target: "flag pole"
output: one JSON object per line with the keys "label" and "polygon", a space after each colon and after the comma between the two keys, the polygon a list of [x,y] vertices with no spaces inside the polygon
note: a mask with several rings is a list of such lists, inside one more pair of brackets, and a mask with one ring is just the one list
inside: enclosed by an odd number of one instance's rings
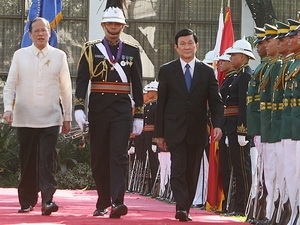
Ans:
{"label": "flag pole", "polygon": [[221,8],[220,13],[223,13],[224,0],[222,0],[221,3]]}

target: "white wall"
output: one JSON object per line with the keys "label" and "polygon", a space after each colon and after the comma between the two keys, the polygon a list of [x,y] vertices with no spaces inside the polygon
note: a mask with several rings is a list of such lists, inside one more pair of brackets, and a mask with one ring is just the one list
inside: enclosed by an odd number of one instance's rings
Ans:
{"label": "white wall", "polygon": [[101,21],[106,4],[106,0],[97,0],[99,1],[94,0],[90,0],[89,13],[89,26],[88,31],[89,29],[89,34],[88,38],[89,40],[93,40],[103,38],[104,34],[104,33],[101,27]]}

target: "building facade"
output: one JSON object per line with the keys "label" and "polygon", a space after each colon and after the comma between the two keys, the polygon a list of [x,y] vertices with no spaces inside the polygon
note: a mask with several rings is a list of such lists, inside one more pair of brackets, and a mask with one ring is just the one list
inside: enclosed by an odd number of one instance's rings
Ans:
{"label": "building facade", "polygon": [[[199,38],[200,48],[197,54],[198,59],[203,59],[206,52],[214,49],[218,28],[219,16],[222,9],[224,15],[227,4],[227,0],[127,0],[126,18],[128,26],[125,28],[123,38],[138,44],[141,49],[143,64],[143,73],[144,83],[154,79],[157,75],[160,65],[177,57],[177,53],[174,49],[174,36],[177,31],[185,27],[195,30]],[[103,11],[107,0],[62,0],[63,6],[63,19],[58,26],[58,32],[59,48],[63,50],[67,53],[73,85],[76,78],[77,65],[83,43],[89,40],[93,40],[103,37],[102,29],[100,25]],[[7,0],[0,3],[0,77],[3,83],[5,81],[13,54],[20,46],[28,11],[31,4],[31,0]],[[253,29],[255,25],[246,3],[245,0],[230,0],[235,39],[240,39],[243,35],[248,36],[254,36]],[[297,13],[296,9],[300,9],[300,2],[296,0],[287,1],[273,0],[272,3],[278,19],[286,23],[288,18],[292,18],[296,19]]]}

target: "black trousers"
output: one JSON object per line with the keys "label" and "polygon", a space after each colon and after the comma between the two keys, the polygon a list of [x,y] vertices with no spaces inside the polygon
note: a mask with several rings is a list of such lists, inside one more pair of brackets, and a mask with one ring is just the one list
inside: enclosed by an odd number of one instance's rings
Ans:
{"label": "black trousers", "polygon": [[186,140],[182,140],[184,141],[180,143],[167,143],[168,149],[171,154],[171,174],[170,178],[171,186],[176,203],[176,210],[185,210],[189,212],[191,206],[193,202],[196,191],[199,174],[201,161],[206,143],[203,143],[203,145],[191,145],[187,144]]}
{"label": "black trousers", "polygon": [[128,153],[127,155],[129,137],[132,127],[132,114],[130,110],[128,113],[121,113],[111,108],[107,108],[100,113],[96,113],[91,111],[89,113],[89,128],[90,136],[91,158],[91,164],[93,177],[97,188],[98,198],[96,205],[96,209],[104,209],[108,207],[113,203],[119,204],[124,202],[124,197],[126,189],[126,179],[128,172]]}
{"label": "black trousers", "polygon": [[22,207],[35,206],[38,199],[38,192],[41,191],[42,203],[46,203],[51,201],[56,190],[56,186],[55,175],[57,163],[56,164],[57,155],[56,148],[59,132],[59,126],[52,126],[54,127],[42,128],[35,128],[17,127],[17,137],[20,144],[20,148],[19,157],[20,161],[21,177],[18,189],[18,195],[20,204]]}
{"label": "black trousers", "polygon": [[144,131],[146,149],[147,149],[149,157],[150,170],[151,176],[151,182],[150,186],[153,187],[157,173],[158,168],[159,166],[158,155],[157,151],[155,152],[153,152],[152,147],[152,145],[155,145],[156,147],[156,143],[153,143],[152,140],[154,135],[153,133],[155,132],[151,131],[146,131],[145,133]]}
{"label": "black trousers", "polygon": [[[230,180],[230,175],[232,167],[231,157],[230,155],[230,151],[229,147],[225,144],[225,140],[226,136],[224,133],[220,141],[219,142],[219,154],[220,168],[220,172],[221,174],[223,191],[225,196],[225,203],[228,201],[228,195]],[[224,211],[226,206],[224,203],[223,208]]]}
{"label": "black trousers", "polygon": [[230,134],[228,138],[229,140],[229,144],[231,155],[231,159],[233,167],[233,174],[236,179],[236,200],[235,211],[241,212],[245,212],[246,207],[252,182],[251,167],[250,149],[250,145],[248,142],[248,144],[244,146],[240,146],[237,140],[237,136],[235,135],[234,134],[231,138]]}

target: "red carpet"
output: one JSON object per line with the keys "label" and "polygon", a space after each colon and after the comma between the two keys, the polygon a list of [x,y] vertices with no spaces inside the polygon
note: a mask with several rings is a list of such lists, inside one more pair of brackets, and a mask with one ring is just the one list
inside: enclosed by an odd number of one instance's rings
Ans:
{"label": "red carpet", "polygon": [[[94,225],[99,224],[112,225],[168,225],[183,224],[174,219],[175,205],[163,202],[136,194],[126,194],[125,203],[128,207],[129,210],[127,215],[122,217],[119,219],[111,219],[107,216],[103,217],[93,217],[92,214],[95,208],[96,198],[96,191],[66,190],[57,190],[54,197],[55,202],[60,206],[59,211],[49,216],[41,216],[41,212],[40,201],[33,212],[27,213],[17,213],[18,209],[20,208],[17,195],[17,190],[13,188],[0,188],[0,224],[5,225],[22,225],[26,224],[37,225],[50,225],[54,224],[75,225]],[[248,223],[239,222],[235,219],[217,215],[203,210],[196,209],[192,209],[190,213],[194,219],[184,224],[213,225],[219,224],[230,225],[240,225]]]}

